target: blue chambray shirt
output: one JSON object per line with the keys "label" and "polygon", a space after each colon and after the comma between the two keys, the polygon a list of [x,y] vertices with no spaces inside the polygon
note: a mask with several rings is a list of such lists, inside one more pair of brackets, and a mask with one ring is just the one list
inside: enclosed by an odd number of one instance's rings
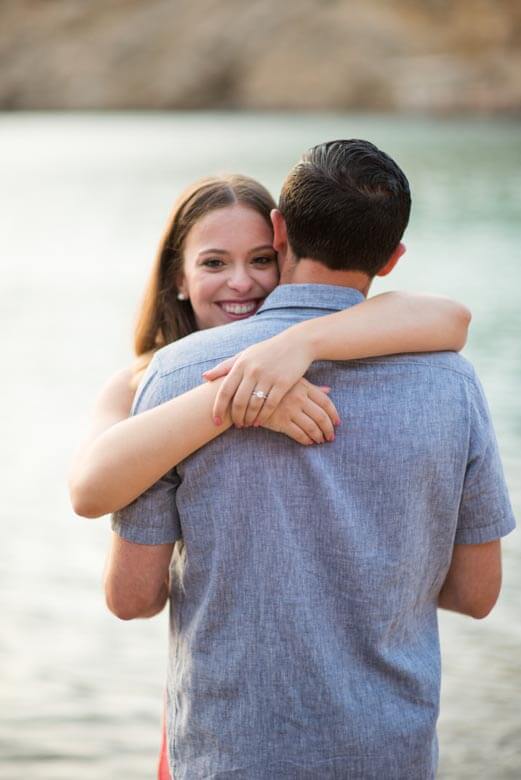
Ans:
{"label": "blue chambray shirt", "polygon": [[[184,551],[177,547],[172,564],[170,660],[168,678],[168,734],[170,765],[175,779],[230,778],[234,780],[329,779],[421,780],[434,777],[437,760],[436,724],[441,681],[436,599],[450,564],[454,543],[482,543],[506,535],[515,526],[490,417],[480,384],[469,362],[448,351],[345,362],[316,362],[306,376],[313,382],[328,385],[343,422],[333,443],[304,448],[282,435],[262,429],[230,430],[191,456],[127,508],[113,516],[114,531],[131,542],[155,544],[184,539]],[[319,316],[357,304],[364,299],[357,290],[327,285],[283,285],[275,290],[252,319],[197,333],[162,349],[155,357],[138,391],[134,412],[140,413],[200,384],[202,372],[220,360],[303,319]]]}

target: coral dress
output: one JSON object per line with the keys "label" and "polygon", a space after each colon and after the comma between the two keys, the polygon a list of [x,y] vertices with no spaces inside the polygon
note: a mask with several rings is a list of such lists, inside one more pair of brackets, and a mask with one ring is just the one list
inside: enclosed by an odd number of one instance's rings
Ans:
{"label": "coral dress", "polygon": [[164,716],[163,720],[161,748],[158,767],[158,780],[173,780],[173,777],[170,773],[168,761],[167,739],[166,732],[166,720]]}

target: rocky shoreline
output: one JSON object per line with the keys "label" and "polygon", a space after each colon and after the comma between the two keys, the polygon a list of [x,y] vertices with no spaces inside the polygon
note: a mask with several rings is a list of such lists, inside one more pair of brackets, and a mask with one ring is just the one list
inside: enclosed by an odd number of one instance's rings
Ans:
{"label": "rocky shoreline", "polygon": [[4,0],[0,5],[1,109],[250,109],[408,111],[440,114],[473,112],[513,114],[521,111],[521,5],[515,0],[438,0],[350,3],[333,0],[261,0],[247,5],[243,0],[111,0],[37,2],[33,0]]}

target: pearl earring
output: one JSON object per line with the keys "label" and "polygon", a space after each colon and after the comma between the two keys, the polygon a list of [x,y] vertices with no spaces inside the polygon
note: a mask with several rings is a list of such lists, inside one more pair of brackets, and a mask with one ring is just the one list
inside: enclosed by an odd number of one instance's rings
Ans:
{"label": "pearl earring", "polygon": [[182,292],[178,292],[177,295],[177,299],[181,301],[185,301],[187,300],[187,296],[183,293]]}

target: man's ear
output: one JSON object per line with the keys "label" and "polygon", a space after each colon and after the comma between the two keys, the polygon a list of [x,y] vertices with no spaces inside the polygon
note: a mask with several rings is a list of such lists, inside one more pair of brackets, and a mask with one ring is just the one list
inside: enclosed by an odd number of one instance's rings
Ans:
{"label": "man's ear", "polygon": [[273,227],[273,245],[275,250],[281,255],[285,255],[287,251],[287,230],[285,221],[283,216],[278,209],[273,209],[270,213],[270,215]]}
{"label": "man's ear", "polygon": [[403,255],[406,251],[406,247],[401,241],[395,249],[384,266],[376,273],[376,276],[385,276],[389,274],[394,268],[399,260]]}

